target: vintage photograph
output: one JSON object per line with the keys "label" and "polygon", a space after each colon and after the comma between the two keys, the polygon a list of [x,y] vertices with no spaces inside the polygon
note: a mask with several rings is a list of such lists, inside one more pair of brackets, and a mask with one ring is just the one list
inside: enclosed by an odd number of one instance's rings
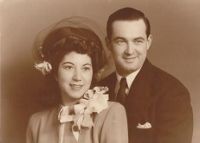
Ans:
{"label": "vintage photograph", "polygon": [[32,0],[0,0],[0,59],[1,63],[0,88],[0,143],[198,143],[200,139],[200,103],[200,87],[200,42],[199,38],[200,30],[200,1],[196,0],[157,0],[153,1],[149,0],[45,0],[36,1]]}

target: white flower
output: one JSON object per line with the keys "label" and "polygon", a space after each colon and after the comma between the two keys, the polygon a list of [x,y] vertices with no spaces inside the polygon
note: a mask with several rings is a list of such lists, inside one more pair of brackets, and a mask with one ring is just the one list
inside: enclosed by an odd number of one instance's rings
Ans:
{"label": "white flower", "polygon": [[137,128],[140,129],[148,129],[152,128],[152,127],[151,123],[147,122],[146,122],[143,124],[138,123]]}
{"label": "white flower", "polygon": [[[68,122],[69,121],[73,121],[72,131],[80,131],[82,127],[83,128],[91,128],[93,125],[93,113],[99,113],[108,107],[108,94],[104,94],[108,91],[108,88],[106,87],[95,87],[95,88],[88,90],[79,101],[79,104],[73,105],[72,108],[68,107],[70,106],[62,107],[58,115],[58,120],[62,123]],[[74,114],[75,115],[69,115],[69,114],[71,108],[73,110]]]}
{"label": "white flower", "polygon": [[49,62],[45,61],[44,61],[40,63],[36,63],[34,66],[35,68],[41,72],[42,72],[43,75],[46,75],[51,72],[52,68],[51,64]]}
{"label": "white flower", "polygon": [[85,113],[90,114],[94,112],[95,113],[99,113],[103,110],[108,107],[108,102],[107,104],[108,98],[108,94],[104,94],[108,91],[108,88],[106,87],[94,87],[93,89],[89,90],[84,94],[83,99],[80,99],[80,103],[84,104],[86,107]]}

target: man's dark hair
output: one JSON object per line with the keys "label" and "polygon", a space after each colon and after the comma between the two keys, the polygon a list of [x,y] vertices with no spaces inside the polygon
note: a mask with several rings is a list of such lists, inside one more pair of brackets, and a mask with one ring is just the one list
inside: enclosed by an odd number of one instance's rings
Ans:
{"label": "man's dark hair", "polygon": [[144,22],[146,26],[146,32],[147,38],[150,34],[151,28],[150,26],[150,23],[148,19],[142,11],[132,8],[128,7],[127,7],[120,9],[111,14],[108,19],[107,24],[107,35],[108,39],[110,39],[112,35],[112,25],[115,21],[122,20],[128,21],[132,20],[136,20],[143,19]]}

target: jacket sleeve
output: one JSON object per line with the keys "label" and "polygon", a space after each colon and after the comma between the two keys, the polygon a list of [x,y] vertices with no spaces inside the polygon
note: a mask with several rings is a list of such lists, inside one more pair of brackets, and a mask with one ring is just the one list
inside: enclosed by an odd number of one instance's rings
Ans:
{"label": "jacket sleeve", "polygon": [[100,141],[102,143],[128,143],[128,136],[127,119],[125,109],[121,104],[117,103],[112,103],[110,109],[107,114],[103,124],[102,129]]}
{"label": "jacket sleeve", "polygon": [[33,114],[30,118],[27,126],[26,135],[26,143],[36,143],[38,131],[39,119],[37,115],[38,114]]}
{"label": "jacket sleeve", "polygon": [[157,123],[156,130],[156,137],[157,143],[191,143],[192,139],[193,126],[193,122],[192,107],[191,107],[189,94],[187,90],[180,90],[176,88],[176,89],[171,88],[162,98],[159,104],[159,108],[157,108],[157,117],[156,125]]}
{"label": "jacket sleeve", "polygon": [[32,127],[33,123],[32,122],[32,118],[30,118],[28,124],[26,132],[26,143],[34,143],[33,140],[33,136]]}

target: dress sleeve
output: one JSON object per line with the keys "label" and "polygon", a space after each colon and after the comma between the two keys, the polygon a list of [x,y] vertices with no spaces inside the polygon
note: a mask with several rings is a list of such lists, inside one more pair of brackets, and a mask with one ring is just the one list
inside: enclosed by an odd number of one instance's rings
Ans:
{"label": "dress sleeve", "polygon": [[33,114],[30,118],[27,126],[26,135],[26,143],[36,143],[35,139],[36,139],[37,130],[38,124],[38,120],[35,114]]}
{"label": "dress sleeve", "polygon": [[32,132],[31,125],[32,127],[31,119],[30,117],[27,127],[26,134],[26,143],[35,143],[33,141]]}
{"label": "dress sleeve", "polygon": [[125,109],[121,104],[117,103],[111,103],[111,105],[110,109],[107,114],[104,121],[102,128],[101,136],[100,141],[102,143],[128,143],[128,136],[127,119]]}

